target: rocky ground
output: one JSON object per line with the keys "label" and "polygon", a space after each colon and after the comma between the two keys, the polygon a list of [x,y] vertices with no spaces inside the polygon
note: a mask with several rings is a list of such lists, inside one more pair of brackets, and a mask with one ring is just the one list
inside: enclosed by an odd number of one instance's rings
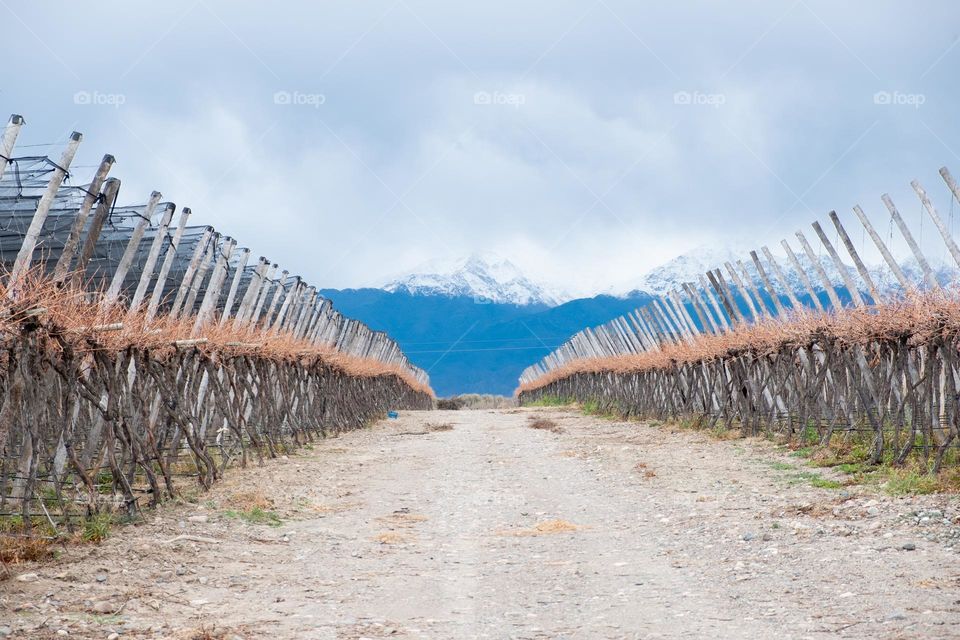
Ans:
{"label": "rocky ground", "polygon": [[192,503],[166,506],[150,515],[147,524],[118,528],[104,544],[69,547],[56,562],[14,567],[15,576],[0,583],[0,636],[15,638],[681,638],[960,638],[960,500],[945,496],[888,497],[868,488],[821,489],[811,486],[810,469],[761,440],[722,441],[669,427],[611,421],[553,409],[508,410],[409,413],[362,431],[323,441],[295,456],[231,474],[226,481]]}

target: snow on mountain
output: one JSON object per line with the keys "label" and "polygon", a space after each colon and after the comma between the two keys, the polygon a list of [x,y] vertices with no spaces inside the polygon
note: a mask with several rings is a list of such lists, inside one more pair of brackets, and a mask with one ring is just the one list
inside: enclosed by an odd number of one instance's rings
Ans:
{"label": "snow on mountain", "polygon": [[[737,261],[741,261],[752,281],[762,288],[767,289],[750,256],[751,247],[730,245],[721,247],[701,246],[677,257],[651,270],[641,278],[634,290],[658,294],[680,289],[681,285],[688,282],[695,283],[709,270],[719,268],[727,281],[732,284],[732,279],[724,265],[728,262],[737,268],[737,274],[743,276]],[[773,252],[774,258],[779,265],[791,290],[798,293],[805,293],[805,284],[786,255],[781,252]],[[900,286],[886,265],[868,266],[868,271],[882,294],[898,290]],[[802,250],[794,249],[798,261],[815,290],[824,290],[823,282],[812,261]],[[844,286],[844,278],[829,256],[825,253],[818,256],[818,261],[831,284]],[[777,293],[785,294],[785,287],[762,253],[758,252],[762,264]],[[903,270],[911,281],[922,282],[922,275],[915,259],[901,262]],[[957,270],[945,265],[938,264],[932,266],[941,284],[957,277]],[[848,272],[861,289],[866,289],[852,263],[846,262]]]}
{"label": "snow on mountain", "polygon": [[423,265],[410,274],[388,282],[382,288],[390,292],[403,291],[413,295],[429,295],[453,297],[462,296],[473,297],[479,302],[506,303],[521,305],[540,304],[554,307],[570,298],[564,294],[534,283],[525,277],[521,271],[510,261],[495,254],[484,251],[458,260],[444,262],[434,261]]}

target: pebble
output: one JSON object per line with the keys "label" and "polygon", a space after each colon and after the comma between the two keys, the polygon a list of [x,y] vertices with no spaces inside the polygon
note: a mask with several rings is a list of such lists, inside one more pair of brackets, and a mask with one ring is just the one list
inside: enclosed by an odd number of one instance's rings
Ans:
{"label": "pebble", "polygon": [[913,543],[906,543],[902,545],[901,549],[907,551],[912,551],[916,549],[916,545]]}
{"label": "pebble", "polygon": [[895,610],[886,616],[885,620],[889,621],[902,620],[906,619],[906,615],[901,611],[897,611]]}
{"label": "pebble", "polygon": [[0,636],[4,637],[8,636],[12,634],[12,630],[10,627],[6,626],[2,626],[1,628],[0,626]]}
{"label": "pebble", "polygon": [[187,572],[185,566],[181,565],[177,567],[176,572],[175,572],[177,576],[182,576],[186,574]]}
{"label": "pebble", "polygon": [[108,600],[100,601],[93,604],[91,608],[94,612],[99,613],[113,613],[117,609],[116,605],[112,602]]}
{"label": "pebble", "polygon": [[33,582],[39,579],[38,574],[34,573],[27,573],[16,576],[16,580],[20,582]]}
{"label": "pebble", "polygon": [[116,632],[112,632],[107,638],[107,640],[117,640],[120,638],[120,634]]}
{"label": "pebble", "polygon": [[65,629],[60,629],[56,631],[56,635],[62,637],[69,636],[69,632]]}
{"label": "pebble", "polygon": [[104,574],[97,574],[95,578],[98,583],[101,583],[106,582],[107,578],[108,577]]}
{"label": "pebble", "polygon": [[745,541],[749,541],[754,539],[755,538],[755,534],[751,532],[746,532],[748,533],[743,534],[742,539]]}
{"label": "pebble", "polygon": [[210,517],[206,515],[194,515],[188,517],[188,521],[194,523],[206,523]]}

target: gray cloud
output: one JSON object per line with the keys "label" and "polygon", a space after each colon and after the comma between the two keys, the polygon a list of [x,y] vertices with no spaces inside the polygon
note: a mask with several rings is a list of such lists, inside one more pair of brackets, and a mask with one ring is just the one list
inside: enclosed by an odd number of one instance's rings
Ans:
{"label": "gray cloud", "polygon": [[[335,287],[369,285],[431,257],[458,256],[474,250],[498,250],[535,277],[580,293],[627,285],[653,265],[698,245],[740,239],[773,242],[834,207],[845,217],[858,199],[881,222],[878,194],[886,190],[907,203],[909,178],[922,177],[945,203],[935,172],[941,164],[960,166],[954,74],[960,56],[955,3],[929,2],[921,11],[902,5],[854,2],[838,9],[828,2],[752,2],[643,6],[625,2],[485,3],[477,6],[408,0],[302,7],[207,0],[169,3],[148,9],[120,2],[97,3],[97,10],[42,2],[22,6],[2,0],[0,14],[11,28],[0,98],[8,110],[25,114],[24,144],[61,140],[71,126],[87,134],[79,164],[92,165],[104,151],[116,154],[125,200],[143,200],[152,188],[193,209],[196,223],[208,222],[319,284]],[[77,91],[90,95],[90,104],[75,104]]]}

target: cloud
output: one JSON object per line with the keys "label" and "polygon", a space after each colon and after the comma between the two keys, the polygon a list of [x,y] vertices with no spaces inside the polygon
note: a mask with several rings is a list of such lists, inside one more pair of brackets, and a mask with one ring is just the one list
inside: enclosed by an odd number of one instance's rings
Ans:
{"label": "cloud", "polygon": [[[432,257],[457,257],[478,250],[498,250],[538,279],[583,294],[631,283],[656,264],[698,245],[744,238],[772,244],[835,207],[844,217],[857,199],[884,224],[876,196],[944,164],[960,165],[959,129],[952,114],[957,92],[949,75],[959,53],[949,18],[959,11],[951,2],[922,13],[894,5],[741,2],[731,6],[705,2],[679,8],[619,2],[493,3],[468,7],[412,0],[301,8],[295,11],[209,0],[169,4],[146,11],[118,2],[104,3],[112,23],[110,42],[71,36],[97,28],[99,17],[71,5],[50,16],[35,4],[14,9],[33,30],[14,29],[10,48],[27,52],[0,98],[27,117],[25,143],[57,141],[70,126],[86,132],[80,165],[93,165],[103,152],[116,154],[125,200],[143,200],[152,188],[193,209],[195,224],[210,224],[320,286],[369,286]],[[123,105],[77,105],[71,99],[78,90],[123,95]],[[877,90],[924,95],[921,108],[873,102]],[[911,33],[925,34],[907,49],[887,46]]]}

